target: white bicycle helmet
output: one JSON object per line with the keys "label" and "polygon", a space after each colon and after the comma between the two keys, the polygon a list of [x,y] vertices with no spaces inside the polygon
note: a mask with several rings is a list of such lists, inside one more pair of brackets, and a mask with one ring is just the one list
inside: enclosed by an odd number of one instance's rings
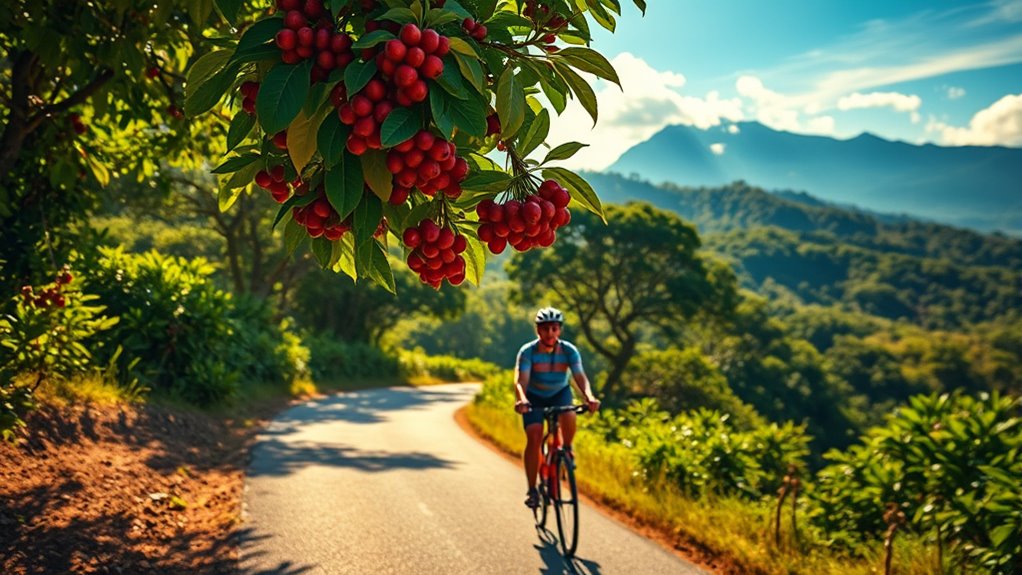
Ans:
{"label": "white bicycle helmet", "polygon": [[544,307],[537,311],[535,319],[536,324],[556,322],[560,324],[564,324],[564,317],[562,312],[555,308],[551,307]]}

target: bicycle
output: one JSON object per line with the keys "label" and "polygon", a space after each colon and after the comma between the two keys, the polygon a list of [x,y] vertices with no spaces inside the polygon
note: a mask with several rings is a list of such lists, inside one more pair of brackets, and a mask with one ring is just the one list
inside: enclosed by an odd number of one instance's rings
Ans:
{"label": "bicycle", "polygon": [[537,528],[545,528],[549,506],[554,505],[561,547],[566,557],[571,557],[577,548],[579,519],[577,489],[574,471],[574,459],[564,450],[559,431],[559,414],[571,411],[581,414],[589,411],[586,405],[573,405],[569,406],[547,407],[542,410],[546,421],[546,431],[542,444],[542,454],[539,471],[540,477],[538,488],[540,496],[540,505],[533,510]]}

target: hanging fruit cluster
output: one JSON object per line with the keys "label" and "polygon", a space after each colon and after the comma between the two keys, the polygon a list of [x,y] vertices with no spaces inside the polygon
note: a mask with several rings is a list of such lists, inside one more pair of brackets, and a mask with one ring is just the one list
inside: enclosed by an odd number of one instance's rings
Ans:
{"label": "hanging fruit cluster", "polygon": [[600,53],[581,45],[590,42],[590,21],[612,30],[620,7],[592,1],[571,9],[565,4],[535,2],[467,3],[420,0],[277,0],[274,8],[244,29],[235,47],[200,57],[189,73],[190,96],[185,106],[189,116],[211,110],[228,94],[227,106],[237,110],[227,131],[228,157],[212,171],[221,176],[220,207],[227,210],[253,182],[281,205],[273,225],[281,227],[290,251],[306,242],[321,265],[394,288],[389,260],[388,231],[401,239],[406,263],[428,285],[479,283],[487,253],[500,254],[509,245],[520,252],[554,244],[557,230],[571,220],[568,203],[602,215],[602,207],[592,188],[579,176],[555,163],[569,159],[585,145],[573,142],[547,147],[552,111],[560,114],[572,99],[597,120],[595,95],[579,71],[620,84],[614,69]]}

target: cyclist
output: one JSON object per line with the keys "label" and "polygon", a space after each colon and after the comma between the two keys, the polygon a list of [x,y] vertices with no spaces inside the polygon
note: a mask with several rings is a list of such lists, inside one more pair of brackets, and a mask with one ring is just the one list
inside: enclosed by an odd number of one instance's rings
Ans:
{"label": "cyclist", "polygon": [[[594,395],[589,381],[583,370],[580,353],[574,345],[559,338],[564,318],[562,312],[552,307],[544,307],[538,311],[535,317],[537,339],[523,345],[518,352],[514,377],[516,399],[515,410],[522,415],[527,442],[523,457],[528,487],[526,505],[535,509],[539,504],[539,496],[536,487],[538,469],[540,464],[544,422],[542,408],[547,407],[571,405],[573,400],[567,372],[571,369],[571,376],[585,401],[590,412],[598,410],[601,402]],[[570,456],[576,427],[575,412],[561,413],[559,422],[565,450]]]}

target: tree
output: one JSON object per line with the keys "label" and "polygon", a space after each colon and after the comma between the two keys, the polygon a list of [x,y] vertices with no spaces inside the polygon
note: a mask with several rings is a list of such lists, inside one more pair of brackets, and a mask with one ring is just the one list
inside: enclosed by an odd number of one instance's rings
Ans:
{"label": "tree", "polygon": [[17,1],[0,6],[0,44],[4,49],[2,66],[7,72],[0,76],[0,109],[4,114],[0,130],[0,220],[5,240],[0,248],[0,257],[5,263],[0,285],[8,289],[12,283],[42,279],[44,268],[56,268],[67,246],[60,244],[68,224],[82,220],[95,207],[100,189],[116,177],[146,178],[154,175],[162,161],[188,150],[194,141],[181,112],[183,71],[196,46],[205,42],[202,32],[213,14],[212,3],[167,0],[156,3],[137,0],[115,3],[69,3],[56,0]]}
{"label": "tree", "polygon": [[[277,0],[277,8],[244,27],[238,41],[218,41],[218,49],[205,54],[189,68],[185,112],[193,117],[214,110],[232,117],[226,140],[227,157],[213,172],[220,175],[219,207],[228,210],[241,194],[263,187],[281,204],[273,223],[282,227],[289,250],[306,243],[321,265],[357,279],[366,277],[394,291],[395,283],[387,253],[387,230],[403,240],[407,265],[436,290],[442,281],[478,283],[485,265],[485,250],[500,254],[509,244],[520,250],[552,245],[558,228],[569,221],[568,202],[603,216],[599,200],[584,179],[554,163],[569,158],[585,145],[573,141],[553,148],[540,161],[529,157],[547,140],[550,113],[536,97],[541,91],[557,114],[563,111],[569,98],[577,99],[596,122],[596,96],[580,71],[620,84],[616,73],[604,56],[584,46],[591,39],[589,19],[613,32],[621,4],[616,0],[579,2],[551,1],[433,0]],[[486,156],[495,148],[506,153],[505,169]],[[633,0],[644,11],[645,0]]]}
{"label": "tree", "polygon": [[713,310],[716,315],[727,316],[735,298],[735,279],[729,269],[707,259],[698,252],[700,241],[695,229],[675,215],[643,203],[608,207],[606,212],[613,225],[605,226],[596,215],[582,214],[576,218],[554,249],[515,256],[509,266],[509,276],[518,283],[521,294],[551,293],[551,302],[566,306],[578,319],[582,334],[595,351],[606,358],[611,366],[603,392],[612,396],[617,394],[623,372],[634,354],[643,329],[651,329],[672,339],[685,329],[685,323],[702,311]]}

